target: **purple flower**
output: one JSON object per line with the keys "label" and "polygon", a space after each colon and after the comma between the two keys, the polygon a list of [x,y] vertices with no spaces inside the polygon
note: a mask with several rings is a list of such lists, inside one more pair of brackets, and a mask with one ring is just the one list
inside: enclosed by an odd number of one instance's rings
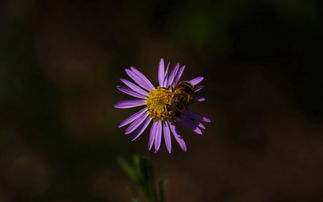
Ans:
{"label": "purple flower", "polygon": [[176,65],[170,73],[169,63],[165,70],[164,60],[162,58],[159,63],[158,74],[159,87],[155,87],[147,78],[145,75],[135,68],[131,67],[125,70],[126,73],[135,83],[125,79],[120,79],[127,87],[121,86],[117,86],[118,90],[138,99],[120,101],[113,107],[123,109],[142,106],[145,107],[127,118],[119,124],[118,128],[128,125],[124,134],[132,134],[131,140],[133,141],[139,137],[148,127],[151,124],[148,146],[149,151],[154,147],[156,153],[159,149],[163,138],[167,149],[170,154],[172,147],[172,136],[175,139],[183,151],[187,151],[187,147],[175,123],[179,122],[196,133],[202,135],[202,129],[206,129],[202,122],[212,122],[208,118],[200,114],[187,110],[188,106],[195,102],[202,102],[206,99],[202,97],[197,97],[198,92],[203,89],[204,85],[199,85],[204,78],[202,77],[197,77],[189,81],[180,81],[185,68],[185,66]]}

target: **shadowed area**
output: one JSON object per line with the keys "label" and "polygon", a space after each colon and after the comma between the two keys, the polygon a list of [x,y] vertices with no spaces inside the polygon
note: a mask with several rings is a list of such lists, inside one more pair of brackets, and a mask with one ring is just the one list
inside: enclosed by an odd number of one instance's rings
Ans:
{"label": "shadowed area", "polygon": [[[119,156],[130,157],[137,152],[153,160],[157,178],[169,180],[165,186],[165,202],[181,201],[190,202],[202,201],[207,202],[270,202],[311,202],[322,201],[323,173],[323,93],[323,71],[320,53],[322,32],[319,28],[322,22],[321,1],[316,0],[258,1],[250,0],[238,1],[211,0],[197,1],[146,1],[60,0],[51,2],[36,0],[0,1],[0,202],[84,202],[131,201],[132,193],[129,180],[121,170],[117,162]],[[182,152],[174,139],[172,153],[168,154],[163,140],[160,151],[156,154],[147,151],[148,131],[131,143],[130,136],[123,135],[125,129],[117,127],[120,122],[139,109],[114,109],[113,105],[120,100],[129,98],[114,87],[123,83],[118,78],[128,78],[124,71],[126,67],[134,66],[144,73],[154,84],[158,83],[157,68],[161,56],[174,67],[177,62],[187,66],[182,79],[190,80],[198,76],[204,76],[202,95],[207,98],[205,102],[193,104],[190,108],[211,118],[202,137],[183,127],[179,127],[188,147],[188,152]]]}

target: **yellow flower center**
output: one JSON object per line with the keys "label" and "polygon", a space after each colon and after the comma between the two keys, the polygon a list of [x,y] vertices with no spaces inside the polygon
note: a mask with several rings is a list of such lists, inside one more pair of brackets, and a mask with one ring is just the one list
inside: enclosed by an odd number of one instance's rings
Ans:
{"label": "yellow flower center", "polygon": [[146,99],[146,103],[148,111],[149,116],[157,120],[163,121],[175,119],[175,116],[179,115],[180,112],[184,111],[187,107],[188,105],[192,103],[191,100],[190,95],[185,92],[181,90],[176,90],[172,91],[161,87],[157,87],[156,89],[150,91]]}

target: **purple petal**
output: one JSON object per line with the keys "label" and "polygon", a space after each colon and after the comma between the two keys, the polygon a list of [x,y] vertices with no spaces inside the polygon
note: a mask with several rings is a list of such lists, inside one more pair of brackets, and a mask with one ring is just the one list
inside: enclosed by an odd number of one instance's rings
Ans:
{"label": "purple petal", "polygon": [[171,86],[172,86],[175,78],[175,76],[177,73],[179,69],[179,64],[178,62],[176,66],[175,66],[168,79],[168,81],[166,85],[166,87]]}
{"label": "purple petal", "polygon": [[164,62],[163,58],[161,58],[159,63],[158,72],[158,76],[159,86],[163,86],[163,84],[165,76],[165,71]]}
{"label": "purple petal", "polygon": [[118,102],[113,106],[116,108],[123,109],[127,108],[131,108],[141,106],[147,104],[145,103],[146,101],[144,100],[123,100]]}
{"label": "purple petal", "polygon": [[144,81],[148,88],[147,90],[152,90],[156,88],[154,86],[147,77],[137,69],[133,67],[130,67],[133,72],[142,80]]}
{"label": "purple petal", "polygon": [[203,123],[196,121],[193,122],[200,128],[205,129],[206,129],[205,125]]}
{"label": "purple petal", "polygon": [[168,63],[168,64],[165,71],[164,81],[162,83],[161,87],[167,87],[168,76],[168,72],[170,63]]}
{"label": "purple petal", "polygon": [[187,151],[187,147],[184,140],[178,131],[176,127],[173,122],[168,122],[170,128],[172,133],[175,138],[175,139],[178,143],[183,151],[185,152]]}
{"label": "purple petal", "polygon": [[139,128],[137,128],[133,135],[132,134],[131,141],[133,141],[139,137],[146,129],[147,127],[150,123],[152,119],[151,117],[148,117],[143,124],[141,124]]}
{"label": "purple petal", "polygon": [[178,119],[182,124],[188,128],[192,129],[195,133],[202,135],[203,134],[200,128],[198,128],[198,126],[191,120],[185,116],[183,115],[181,115]]}
{"label": "purple petal", "polygon": [[179,70],[177,74],[173,83],[173,85],[177,85],[177,84],[181,78],[183,73],[185,69],[185,66],[182,66]]}
{"label": "purple petal", "polygon": [[195,125],[197,127],[198,127],[202,129],[206,129],[205,125],[202,123],[196,120],[192,120],[194,126]]}
{"label": "purple petal", "polygon": [[164,137],[165,142],[166,146],[167,149],[170,154],[171,152],[171,147],[172,147],[171,143],[171,139],[169,126],[167,122],[165,121],[163,125]]}
{"label": "purple petal", "polygon": [[197,92],[203,89],[204,87],[204,85],[198,85],[200,86],[196,86],[194,90],[194,92]]}
{"label": "purple petal", "polygon": [[135,73],[131,68],[131,70],[129,69],[125,69],[126,72],[129,77],[131,78],[139,85],[143,88],[149,91],[153,89],[155,89],[149,85],[146,81],[147,80],[144,80],[148,78],[140,76],[139,75]]}
{"label": "purple petal", "polygon": [[138,98],[144,99],[147,97],[145,96],[140,94],[128,88],[121,86],[117,86],[116,88],[120,91],[128,95]]}
{"label": "purple petal", "polygon": [[150,133],[148,145],[148,149],[151,150],[153,143],[154,143],[156,134],[157,126],[158,121],[154,121],[150,131]]}
{"label": "purple petal", "polygon": [[199,102],[203,102],[207,99],[202,97],[200,98],[196,98],[195,101]]}
{"label": "purple petal", "polygon": [[204,77],[200,77],[202,76],[198,77],[197,77],[189,81],[193,86],[197,85],[198,84],[202,81],[203,81]]}
{"label": "purple petal", "polygon": [[194,127],[198,127],[204,129],[206,128],[204,124],[200,122],[202,120],[198,119],[193,118],[195,117],[190,116],[190,112],[188,111],[184,111],[186,112],[183,112],[180,118],[187,119],[186,121],[190,122],[190,124],[196,126]]}
{"label": "purple petal", "polygon": [[155,142],[155,151],[156,153],[159,149],[161,144],[162,132],[162,123],[161,121],[157,121],[157,126],[155,127],[157,127],[156,131]]}
{"label": "purple petal", "polygon": [[143,114],[137,118],[134,122],[131,123],[125,131],[125,134],[129,134],[131,133],[139,127],[148,116],[148,113],[145,113]]}
{"label": "purple petal", "polygon": [[127,118],[118,125],[119,128],[129,124],[131,123],[147,111],[147,109],[145,108],[135,113]]}
{"label": "purple petal", "polygon": [[186,111],[182,113],[184,114],[191,118],[191,119],[195,119],[196,120],[205,122],[210,123],[211,121],[210,119],[202,115],[195,112],[190,111]]}
{"label": "purple petal", "polygon": [[131,89],[136,92],[145,96],[149,95],[148,94],[148,92],[144,90],[135,84],[130,81],[121,78],[120,80]]}

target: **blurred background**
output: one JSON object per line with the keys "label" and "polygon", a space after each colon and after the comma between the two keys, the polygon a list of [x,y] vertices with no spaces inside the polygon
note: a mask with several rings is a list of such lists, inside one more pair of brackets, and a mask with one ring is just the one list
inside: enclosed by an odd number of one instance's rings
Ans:
{"label": "blurred background", "polygon": [[[0,202],[116,202],[131,201],[130,181],[121,170],[116,160],[120,155],[129,159],[135,152],[150,157],[154,163],[157,177],[169,179],[166,189],[166,201],[205,202],[246,202],[275,201],[306,202],[323,201],[323,109],[321,44],[322,3],[318,0],[257,0],[151,1],[64,0],[52,1],[30,0],[5,0],[0,2]],[[208,98],[206,102],[195,105],[191,108],[213,119],[202,137],[181,127],[189,152],[182,152],[174,141],[173,152],[168,155],[164,143],[159,153],[155,154],[147,152],[148,133],[133,142],[116,125],[136,110],[113,110],[113,104],[119,100],[129,98],[116,90],[115,86],[120,84],[119,77],[126,77],[123,69],[132,65],[140,69],[156,84],[158,61],[162,57],[174,64],[178,62],[187,66],[183,79],[189,79],[201,75],[205,76],[203,95]]]}

